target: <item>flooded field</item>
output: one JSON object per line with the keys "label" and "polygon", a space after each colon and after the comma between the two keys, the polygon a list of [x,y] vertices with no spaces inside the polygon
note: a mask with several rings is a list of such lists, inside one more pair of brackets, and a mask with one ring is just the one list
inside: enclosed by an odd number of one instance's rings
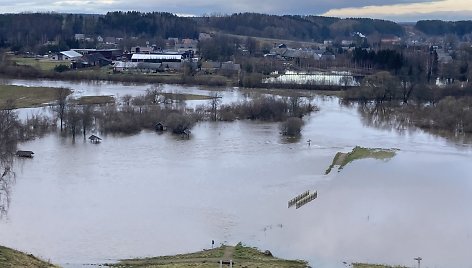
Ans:
{"label": "flooded field", "polygon": [[[75,141],[53,134],[40,139],[19,145],[20,149],[35,151],[34,159],[18,160],[15,166],[16,182],[13,186],[8,214],[0,220],[0,244],[32,253],[58,264],[80,264],[108,262],[123,258],[173,254],[193,251],[211,247],[211,242],[235,244],[239,242],[269,250],[278,257],[307,259],[313,267],[344,267],[343,262],[361,262],[384,263],[414,266],[414,257],[422,256],[422,267],[472,267],[472,215],[470,206],[472,199],[471,145],[431,135],[415,128],[400,132],[369,127],[355,108],[342,106],[336,97],[321,97],[305,91],[322,110],[306,118],[301,139],[289,142],[281,137],[278,124],[243,121],[228,123],[203,122],[193,128],[191,138],[187,140],[170,135],[145,131],[133,136],[103,136],[102,144],[93,144],[79,139]],[[79,95],[108,95],[141,94],[152,85],[130,85],[106,83],[93,84],[47,81],[10,80],[3,82],[20,85],[70,87]],[[336,152],[349,152],[356,146],[375,148],[397,148],[396,155],[388,161],[369,159],[358,160],[337,171],[324,175]],[[287,201],[308,190],[318,192],[318,198],[298,209],[287,207]],[[220,89],[224,102],[228,103],[246,98],[255,93],[233,89]],[[165,85],[164,90],[209,95],[211,90]]]}

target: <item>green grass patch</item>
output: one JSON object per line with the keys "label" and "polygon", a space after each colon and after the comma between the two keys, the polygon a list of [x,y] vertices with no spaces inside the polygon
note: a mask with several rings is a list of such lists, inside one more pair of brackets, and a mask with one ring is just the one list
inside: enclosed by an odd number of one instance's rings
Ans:
{"label": "green grass patch", "polygon": [[115,98],[112,96],[83,96],[76,100],[75,99],[76,104],[83,105],[96,105],[113,103],[115,102]]}
{"label": "green grass patch", "polygon": [[10,59],[18,65],[23,65],[30,66],[37,69],[45,71],[50,71],[54,70],[55,67],[62,64],[63,65],[70,66],[70,62],[68,61],[60,61],[47,59],[31,58],[18,57],[14,57]]}
{"label": "green grass patch", "polygon": [[[44,106],[56,100],[58,95],[59,91],[64,89],[57,88],[43,87],[31,87],[8,85],[0,85],[0,109],[10,108],[8,104],[9,101],[12,101],[13,107],[16,108],[22,108],[37,107]],[[72,92],[68,89],[68,95]]]}
{"label": "green grass patch", "polygon": [[30,254],[26,254],[22,252],[5,247],[0,246],[0,267],[5,268],[11,268],[22,267],[27,268],[32,267],[36,268],[57,267],[34,256]]}
{"label": "green grass patch", "polygon": [[386,161],[394,157],[396,154],[397,149],[392,149],[370,148],[366,148],[357,146],[350,152],[346,153],[338,152],[333,159],[332,164],[328,168],[324,174],[329,174],[335,166],[338,166],[338,171],[344,168],[348,164],[354,161],[362,159],[373,159],[382,160]]}

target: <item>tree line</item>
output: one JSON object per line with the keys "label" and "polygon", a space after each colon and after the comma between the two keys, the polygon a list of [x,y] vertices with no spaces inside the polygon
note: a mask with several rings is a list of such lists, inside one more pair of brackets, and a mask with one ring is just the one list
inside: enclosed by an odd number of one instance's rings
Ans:
{"label": "tree line", "polygon": [[440,36],[448,34],[453,34],[457,35],[461,37],[467,34],[472,34],[472,21],[469,20],[465,21],[453,21],[431,20],[421,20],[416,23],[415,28],[421,31],[426,34],[431,35],[435,35]]}

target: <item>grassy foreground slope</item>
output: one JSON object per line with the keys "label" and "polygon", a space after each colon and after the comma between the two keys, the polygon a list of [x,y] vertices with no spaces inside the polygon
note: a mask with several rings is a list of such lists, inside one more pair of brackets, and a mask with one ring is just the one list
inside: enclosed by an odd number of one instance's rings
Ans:
{"label": "grassy foreground slope", "polygon": [[26,254],[19,251],[4,247],[0,245],[0,267],[5,268],[15,268],[19,267],[28,268],[41,268],[58,267],[51,264],[41,260],[37,258],[30,254]]}

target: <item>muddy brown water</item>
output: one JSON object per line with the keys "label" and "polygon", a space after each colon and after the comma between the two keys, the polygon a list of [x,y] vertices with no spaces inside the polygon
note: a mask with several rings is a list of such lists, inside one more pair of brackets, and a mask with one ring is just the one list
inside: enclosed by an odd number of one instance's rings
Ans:
{"label": "muddy brown water", "polygon": [[[0,221],[0,244],[28,252],[60,264],[81,264],[111,262],[123,258],[163,255],[195,251],[211,247],[211,242],[234,244],[238,242],[270,250],[275,256],[308,260],[313,267],[344,267],[343,262],[362,262],[385,263],[414,266],[414,257],[422,256],[422,267],[472,267],[472,173],[470,166],[472,155],[472,145],[437,137],[415,129],[402,132],[366,127],[355,108],[340,106],[337,98],[314,97],[314,101],[322,110],[306,118],[301,140],[289,142],[280,137],[277,124],[243,121],[228,123],[201,122],[192,131],[189,141],[170,135],[145,131],[133,136],[102,136],[103,142],[97,145],[78,139],[74,142],[55,134],[20,145],[22,149],[35,151],[35,159],[18,160],[15,166],[16,182],[13,186],[9,211]],[[385,162],[371,159],[355,161],[339,172],[324,173],[337,151],[349,152],[356,145],[367,147],[400,148],[395,158]],[[101,94],[143,93],[150,85],[98,84],[78,83],[78,87],[84,93],[95,91]],[[287,208],[287,201],[307,190],[318,190],[318,198],[299,209]],[[236,89],[220,89],[226,102],[245,98],[247,93]],[[77,86],[73,83],[54,81],[33,83],[25,80],[8,80],[17,84]],[[165,89],[195,93],[209,93],[198,88],[166,85]]]}

